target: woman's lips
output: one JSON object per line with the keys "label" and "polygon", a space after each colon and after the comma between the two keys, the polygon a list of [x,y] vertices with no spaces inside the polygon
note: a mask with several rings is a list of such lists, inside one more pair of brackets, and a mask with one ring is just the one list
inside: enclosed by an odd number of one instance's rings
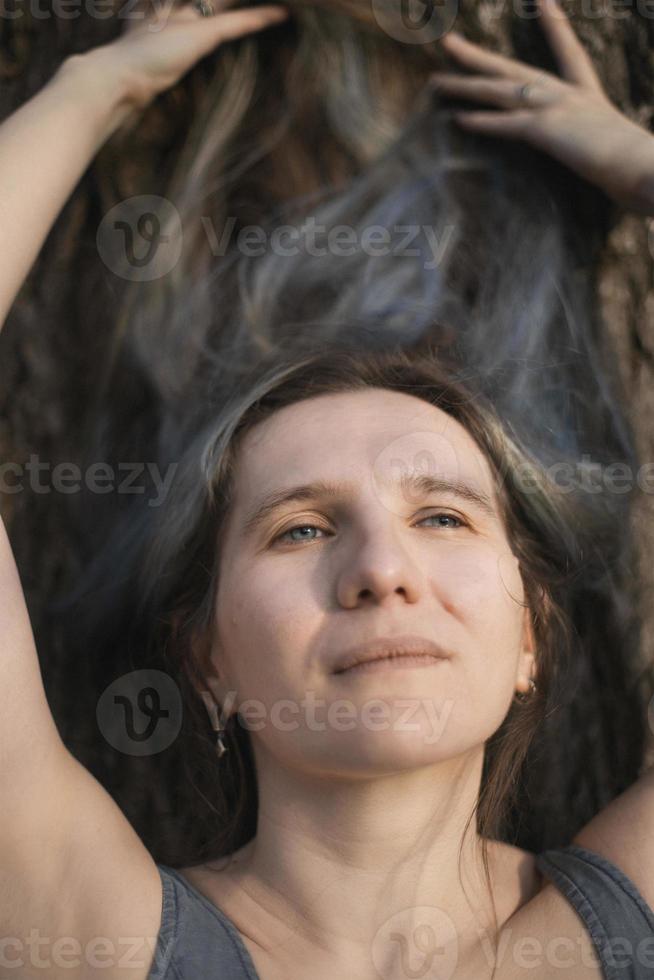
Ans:
{"label": "woman's lips", "polygon": [[[382,661],[387,662],[391,659],[414,659],[414,666],[428,666],[433,662],[450,656],[446,650],[430,638],[416,634],[405,634],[385,637],[380,636],[351,647],[338,655],[332,668],[332,673],[342,673],[364,664]],[[398,665],[402,667],[408,667],[412,665],[408,663]]]}
{"label": "woman's lips", "polygon": [[443,662],[444,658],[426,654],[407,655],[386,657],[357,664],[339,672],[340,676],[350,675],[377,670],[396,670],[432,667]]}

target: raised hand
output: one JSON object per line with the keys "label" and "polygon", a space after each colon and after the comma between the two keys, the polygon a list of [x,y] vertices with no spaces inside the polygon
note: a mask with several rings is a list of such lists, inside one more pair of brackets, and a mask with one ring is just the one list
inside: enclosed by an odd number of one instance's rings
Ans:
{"label": "raised hand", "polygon": [[119,77],[134,110],[143,109],[155,96],[171,87],[200,60],[225,42],[259,31],[282,21],[288,16],[288,9],[278,3],[238,9],[228,9],[230,0],[214,0],[216,12],[213,16],[203,17],[191,3],[180,5],[169,0],[162,4],[158,3],[148,15],[141,9],[131,9],[123,35],[110,43],[93,49],[81,58],[92,56],[97,67],[98,84],[103,84],[105,73],[102,69],[103,64],[111,77]]}
{"label": "raised hand", "polygon": [[0,211],[0,253],[4,259],[0,279],[0,328],[59,211],[99,148],[117,130],[130,124],[156,95],[170,87],[198,61],[223,43],[278,23],[287,16],[287,8],[277,5],[227,11],[227,0],[214,0],[219,12],[207,18],[190,5],[175,6],[168,0],[150,16],[127,21],[127,29],[117,40],[68,57],[47,84],[0,125],[0,186],[3,190]]}
{"label": "raised hand", "polygon": [[471,74],[442,71],[432,74],[432,84],[438,93],[488,105],[494,109],[455,111],[454,120],[464,128],[497,137],[522,140],[554,157],[600,188],[623,207],[654,215],[654,135],[629,119],[607,98],[593,64],[557,0],[538,0],[539,19],[559,66],[560,76],[487,50],[452,31],[441,40],[445,51]]}

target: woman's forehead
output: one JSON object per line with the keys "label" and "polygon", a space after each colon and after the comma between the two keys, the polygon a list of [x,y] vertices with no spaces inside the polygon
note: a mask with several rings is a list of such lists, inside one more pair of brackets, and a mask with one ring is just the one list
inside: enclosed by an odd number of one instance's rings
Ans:
{"label": "woman's forehead", "polygon": [[490,495],[493,481],[491,468],[485,455],[464,426],[443,410],[415,396],[391,390],[372,388],[360,391],[322,395],[286,406],[256,425],[246,435],[240,447],[235,474],[237,488],[247,496],[281,484],[290,485],[322,480],[373,481],[380,490],[421,474],[444,479],[471,482]]}

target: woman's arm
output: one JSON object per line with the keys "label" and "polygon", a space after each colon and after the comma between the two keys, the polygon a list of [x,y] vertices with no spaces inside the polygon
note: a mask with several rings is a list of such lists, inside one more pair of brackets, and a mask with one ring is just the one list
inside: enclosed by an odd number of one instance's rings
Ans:
{"label": "woman's arm", "polygon": [[556,0],[539,0],[539,20],[561,70],[561,77],[518,61],[489,51],[453,32],[442,38],[444,50],[471,74],[436,72],[432,79],[437,92],[494,107],[490,109],[457,111],[454,120],[464,128],[491,136],[522,140],[554,157],[600,188],[622,207],[654,216],[654,135],[627,118],[607,97],[590,58]]}
{"label": "woman's arm", "polygon": [[153,18],[135,20],[119,40],[67,59],[47,85],[0,125],[0,330],[17,294],[62,207],[100,147],[131,116],[138,114],[156,95],[170,87],[200,59],[225,42],[282,21],[288,12],[277,4],[244,10],[232,10],[205,19],[189,6],[164,8]]}
{"label": "woman's arm", "polygon": [[45,86],[0,126],[0,253],[0,325],[2,324],[50,229],[61,209],[94,155],[130,112],[129,92],[126,80],[108,66],[104,85],[96,84],[102,68],[95,53],[69,58]]}
{"label": "woman's arm", "polygon": [[[189,6],[160,10],[156,16],[140,20],[118,40],[67,60],[46,87],[0,125],[0,324],[6,315],[54,220],[92,157],[105,140],[133,114],[138,114],[158,93],[173,85],[197,60],[224,41],[262,29],[284,18],[285,9],[272,6],[225,12],[205,19]],[[43,694],[29,621],[9,542],[0,521],[0,763],[0,799],[4,796],[3,774],[16,759],[27,762],[27,743],[35,753],[44,752],[56,735]]]}
{"label": "woman's arm", "polygon": [[[161,919],[161,882],[154,861],[115,801],[65,747],[49,709],[25,599],[7,534],[0,518],[0,937],[9,937],[9,946],[3,951],[20,980],[88,980],[92,978],[146,980]],[[47,86],[0,126],[0,323],[7,313],[56,216],[98,148],[119,127],[220,43],[280,21],[279,8],[265,7],[222,13],[205,19],[186,6],[133,28],[117,41],[66,61]],[[37,933],[48,940],[35,959],[30,944]],[[102,937],[104,946],[92,962],[85,954]],[[65,937],[67,946],[65,954],[55,948]]]}
{"label": "woman's arm", "polygon": [[589,822],[574,838],[572,842],[601,854],[622,869],[634,883],[647,903],[654,909],[654,767],[650,767],[625,791],[617,797]]}

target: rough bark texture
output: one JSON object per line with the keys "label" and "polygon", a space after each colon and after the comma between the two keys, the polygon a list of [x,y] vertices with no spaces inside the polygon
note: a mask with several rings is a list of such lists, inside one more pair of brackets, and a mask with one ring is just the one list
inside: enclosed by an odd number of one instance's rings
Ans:
{"label": "rough bark texture", "polygon": [[[105,355],[117,285],[101,263],[95,244],[96,229],[106,209],[102,190],[120,169],[123,193],[131,180],[132,192],[157,193],[182,138],[202,82],[211,72],[210,58],[148,111],[130,142],[130,158],[116,165],[122,149],[116,141],[105,147],[86,173],[52,231],[12,311],[2,336],[0,360],[0,459],[24,463],[32,453],[50,464],[76,458],[75,443],[82,436],[85,408],[92,399],[95,371]],[[46,689],[57,724],[71,750],[104,782],[156,854],[158,835],[175,822],[170,800],[162,797],[151,779],[143,786],[140,759],[123,758],[120,764],[97,733],[95,702],[114,675],[113,664],[100,671],[71,663],[48,617],[47,602],[75,567],[78,543],[75,539],[74,496],[35,492],[26,487],[21,493],[1,495],[0,504],[11,535],[37,639]],[[598,343],[614,352],[630,402],[628,406],[643,461],[654,460],[651,420],[654,416],[654,221],[617,213],[607,204],[587,215],[586,235],[591,251],[598,249],[597,282],[606,327]],[[649,127],[654,111],[654,4],[593,4],[576,0],[567,5],[579,34],[592,53],[611,98],[629,115]],[[119,30],[117,18],[95,19],[82,11],[76,19],[32,16],[24,3],[12,8],[21,15],[0,20],[0,115],[4,117],[43,85],[66,55],[109,41]],[[487,37],[506,51],[546,65],[547,55],[535,24],[515,16],[510,4],[463,2],[460,25],[474,37]],[[654,566],[649,558],[654,540],[654,500],[642,493],[634,506],[642,559],[633,576],[643,583],[644,609],[643,658],[654,663],[654,604],[646,598],[654,594]],[[100,311],[90,321],[87,310]]]}

